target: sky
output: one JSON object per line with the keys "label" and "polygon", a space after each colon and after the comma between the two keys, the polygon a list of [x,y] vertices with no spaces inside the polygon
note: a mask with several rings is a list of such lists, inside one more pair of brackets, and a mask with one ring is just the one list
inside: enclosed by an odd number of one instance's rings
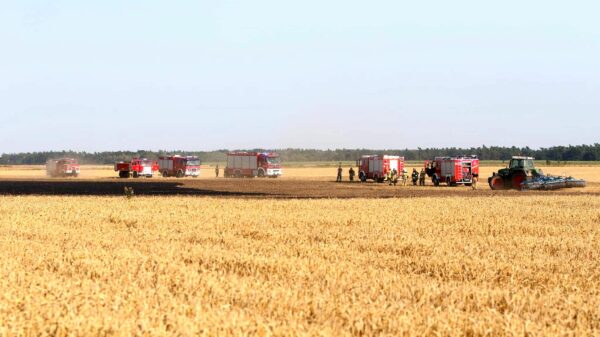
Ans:
{"label": "sky", "polygon": [[95,151],[180,149],[195,150],[267,148],[370,148],[465,147],[485,145],[539,147],[600,143],[600,3],[593,1],[389,1],[319,0],[287,1],[265,0],[243,1],[72,1],[66,0],[0,1],[0,153],[57,150]]}

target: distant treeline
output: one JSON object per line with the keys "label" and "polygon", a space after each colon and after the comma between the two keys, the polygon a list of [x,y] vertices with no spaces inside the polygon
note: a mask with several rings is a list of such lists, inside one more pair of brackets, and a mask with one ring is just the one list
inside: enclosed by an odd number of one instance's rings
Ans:
{"label": "distant treeline", "polygon": [[[341,161],[352,161],[366,154],[387,154],[404,156],[406,160],[424,160],[437,156],[478,155],[481,160],[506,160],[515,155],[521,155],[532,156],[539,160],[558,161],[595,161],[600,160],[600,144],[596,143],[592,145],[560,146],[536,149],[529,148],[484,146],[473,148],[441,148],[380,150],[366,149],[343,149],[327,150],[305,149],[275,149],[281,156],[283,161],[292,162]],[[43,164],[49,159],[63,157],[77,157],[82,164],[111,164],[118,161],[126,161],[133,157],[155,158],[161,155],[171,154],[196,155],[200,157],[202,162],[225,162],[227,150],[217,150],[215,151],[126,151],[86,152],[62,151],[4,154],[0,158],[0,165],[30,165]],[[264,149],[250,149],[247,151],[264,151]]]}

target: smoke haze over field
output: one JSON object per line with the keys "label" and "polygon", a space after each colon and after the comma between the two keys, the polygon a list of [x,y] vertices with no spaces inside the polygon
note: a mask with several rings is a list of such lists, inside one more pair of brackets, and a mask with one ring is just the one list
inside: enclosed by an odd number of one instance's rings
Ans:
{"label": "smoke haze over field", "polygon": [[594,0],[569,3],[554,1],[508,1],[496,3],[469,1],[437,2],[412,2],[304,1],[295,3],[267,0],[244,2],[179,1],[175,2],[149,1],[130,3],[117,1],[87,2],[67,1],[7,2],[0,10],[0,39],[3,43],[0,62],[0,153],[69,149],[91,151],[179,148],[210,150],[226,148],[370,148],[467,147],[485,145],[544,147],[565,144],[591,144],[599,141],[600,117],[600,23],[596,17],[600,7]]}

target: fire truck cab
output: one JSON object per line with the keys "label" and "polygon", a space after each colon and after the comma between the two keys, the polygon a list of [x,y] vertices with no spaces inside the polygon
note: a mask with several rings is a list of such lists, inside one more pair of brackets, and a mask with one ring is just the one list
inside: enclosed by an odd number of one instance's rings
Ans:
{"label": "fire truck cab", "polygon": [[80,166],[77,160],[72,158],[63,158],[59,159],[52,159],[47,161],[46,166],[46,172],[48,176],[53,177],[77,177],[80,173]]}
{"label": "fire truck cab", "polygon": [[435,157],[433,160],[425,162],[425,169],[428,176],[431,177],[432,181],[435,186],[439,186],[440,183],[445,183],[449,186],[454,186],[459,184],[463,184],[469,186],[476,184],[479,176],[479,160],[477,156],[473,155],[469,156],[443,157]]}
{"label": "fire truck cab", "polygon": [[279,153],[272,153],[266,152],[262,153],[256,152],[229,152],[227,155],[227,166],[224,172],[225,177],[235,177],[239,178],[244,177],[263,177],[276,178],[282,175],[283,171],[281,164]]}
{"label": "fire truck cab", "polygon": [[194,156],[186,156],[174,155],[172,156],[161,156],[158,161],[159,169],[163,177],[178,177],[176,178],[188,177],[188,176],[196,178],[200,175],[200,161],[198,157]]}
{"label": "fire truck cab", "polygon": [[404,157],[388,155],[364,155],[356,162],[359,169],[359,179],[364,183],[367,179],[371,179],[377,182],[384,182],[387,173],[395,169],[400,174],[404,168]]}
{"label": "fire truck cab", "polygon": [[132,176],[136,178],[144,176],[144,177],[151,178],[159,169],[158,163],[154,161],[143,158],[134,158],[129,162],[121,162],[115,163],[115,171],[119,171],[119,178],[128,178]]}

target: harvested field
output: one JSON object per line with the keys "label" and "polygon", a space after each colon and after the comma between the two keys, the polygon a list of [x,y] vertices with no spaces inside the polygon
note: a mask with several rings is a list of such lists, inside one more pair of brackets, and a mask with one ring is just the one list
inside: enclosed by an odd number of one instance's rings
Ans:
{"label": "harvested field", "polygon": [[156,178],[154,179],[139,179],[135,180],[109,179],[88,180],[82,179],[37,179],[33,180],[13,179],[0,180],[0,194],[13,195],[123,195],[124,187],[132,187],[137,195],[157,196],[178,195],[211,196],[245,198],[275,198],[279,199],[302,198],[337,198],[341,199],[356,198],[411,198],[434,197],[465,197],[470,198],[504,196],[519,197],[537,195],[575,195],[600,196],[600,183],[590,183],[587,188],[562,189],[555,191],[492,191],[485,182],[476,190],[463,186],[452,187],[442,186],[438,187],[430,186],[423,187],[415,186],[391,186],[369,182],[365,183],[338,183],[324,180],[280,179],[168,179]]}
{"label": "harvested field", "polygon": [[[455,196],[460,197],[490,197],[503,195],[524,196],[523,192],[513,191],[491,191],[487,183],[487,176],[491,175],[493,168],[482,168],[482,177],[476,191],[464,186],[450,187],[443,186],[435,187],[428,182],[429,186],[424,187],[404,186],[389,186],[385,184],[351,182],[334,183],[335,168],[297,168],[287,169],[284,177],[276,179],[234,179],[216,178],[208,174],[211,170],[205,169],[202,177],[184,179],[155,177],[151,179],[144,178],[134,179],[120,179],[115,177],[116,173],[107,167],[82,167],[82,178],[52,179],[46,178],[40,168],[28,167],[24,169],[5,169],[0,176],[0,194],[19,195],[122,195],[125,186],[133,187],[137,195],[186,195],[253,198],[373,198]],[[585,195],[596,196],[600,194],[600,167],[568,167],[546,168],[545,171],[557,174],[570,174],[588,180],[588,187],[584,189],[567,189],[552,191],[553,195]],[[548,195],[543,191],[528,191],[525,195]]]}

